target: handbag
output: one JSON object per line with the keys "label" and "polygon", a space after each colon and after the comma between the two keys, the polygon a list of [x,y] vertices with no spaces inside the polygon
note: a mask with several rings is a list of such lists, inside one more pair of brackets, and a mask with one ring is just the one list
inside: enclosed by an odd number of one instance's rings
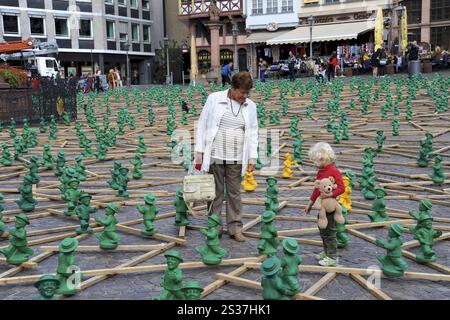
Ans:
{"label": "handbag", "polygon": [[211,202],[207,211],[208,215],[210,213],[212,206],[212,202],[215,198],[215,182],[213,174],[203,173],[193,173],[193,169],[191,165],[187,175],[183,179],[183,198],[190,213],[195,216],[203,214],[194,211],[193,206],[194,202],[199,201],[209,201]]}
{"label": "handbag", "polygon": [[380,59],[379,61],[379,65],[386,65],[387,63],[387,59]]}

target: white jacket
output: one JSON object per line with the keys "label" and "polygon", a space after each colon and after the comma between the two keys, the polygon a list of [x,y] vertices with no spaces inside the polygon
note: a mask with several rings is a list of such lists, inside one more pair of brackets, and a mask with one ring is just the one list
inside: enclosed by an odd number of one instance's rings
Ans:
{"label": "white jacket", "polygon": [[[196,129],[196,141],[194,151],[203,153],[203,161],[201,170],[208,173],[211,159],[212,145],[215,137],[218,131],[221,119],[226,111],[228,103],[228,90],[217,92],[209,95],[201,113]],[[245,125],[244,130],[244,140],[242,165],[242,176],[245,175],[246,170],[249,159],[257,159],[258,135],[258,125],[256,105],[253,101],[247,98],[242,108]]]}

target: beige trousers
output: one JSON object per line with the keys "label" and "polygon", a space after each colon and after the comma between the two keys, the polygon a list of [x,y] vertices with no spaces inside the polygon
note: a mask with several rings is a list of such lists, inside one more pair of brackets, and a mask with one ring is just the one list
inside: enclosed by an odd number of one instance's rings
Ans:
{"label": "beige trousers", "polygon": [[242,164],[225,164],[212,163],[210,167],[209,173],[213,174],[215,181],[215,191],[216,197],[213,201],[212,205],[211,214],[216,214],[221,218],[221,211],[224,198],[224,189],[226,189],[226,217],[228,229],[228,233],[231,235],[241,232],[242,228],[242,217],[241,219],[242,207],[241,194],[240,190],[241,184],[241,176]]}

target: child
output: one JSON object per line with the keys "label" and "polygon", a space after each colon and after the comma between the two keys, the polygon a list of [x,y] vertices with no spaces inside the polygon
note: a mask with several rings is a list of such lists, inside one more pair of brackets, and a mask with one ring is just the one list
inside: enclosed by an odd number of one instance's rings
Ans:
{"label": "child", "polygon": [[326,71],[325,67],[321,65],[319,68],[319,69],[316,76],[316,80],[319,82],[324,82],[326,78]]}
{"label": "child", "polygon": [[[338,169],[334,166],[333,162],[335,159],[335,153],[329,144],[324,142],[319,142],[311,147],[309,151],[309,158],[319,169],[316,176],[316,180],[318,180],[332,176],[336,182],[337,188],[333,190],[332,197],[337,197],[346,191],[341,174]],[[327,213],[328,226],[324,229],[319,229],[323,243],[324,251],[317,257],[319,260],[319,264],[323,266],[334,266],[338,263],[337,252],[337,241],[336,237],[337,231],[337,225],[334,219],[334,212]],[[319,190],[315,188],[305,209],[305,213],[309,214],[313,205],[316,201],[320,194]]]}

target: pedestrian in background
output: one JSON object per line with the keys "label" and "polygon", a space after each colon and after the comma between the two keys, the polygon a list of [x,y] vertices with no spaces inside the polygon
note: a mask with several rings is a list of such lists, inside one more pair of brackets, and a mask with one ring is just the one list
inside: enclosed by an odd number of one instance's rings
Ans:
{"label": "pedestrian in background", "polygon": [[229,63],[224,65],[221,71],[222,80],[222,84],[224,84],[224,85],[228,83],[231,84],[231,71],[234,63],[230,62]]}

